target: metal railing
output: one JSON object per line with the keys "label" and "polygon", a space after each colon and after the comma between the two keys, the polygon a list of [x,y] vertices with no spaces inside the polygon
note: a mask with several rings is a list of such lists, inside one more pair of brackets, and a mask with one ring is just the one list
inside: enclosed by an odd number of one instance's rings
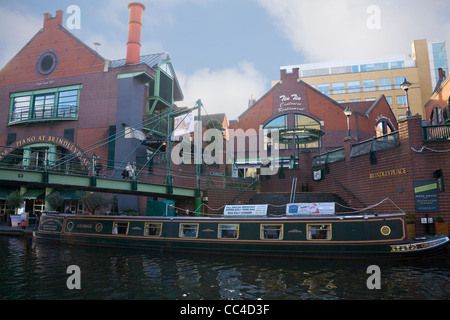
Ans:
{"label": "metal railing", "polygon": [[[94,176],[107,179],[116,180],[128,179],[146,183],[150,183],[158,185],[166,185],[170,184],[175,187],[196,188],[198,175],[195,164],[190,165],[186,164],[178,165],[172,164],[169,174],[166,163],[154,164],[132,163],[134,174],[130,177],[124,177],[122,174],[128,162],[113,161],[95,156],[88,157],[88,156],[54,152],[48,150],[24,148],[14,148],[10,146],[0,146],[0,169],[10,169],[27,171],[57,173],[75,176]],[[255,178],[236,178],[209,172],[207,165],[203,165],[206,172],[200,174],[200,187],[203,191],[208,188],[223,188],[239,190],[245,190],[254,189]]]}
{"label": "metal railing", "polygon": [[394,132],[378,137],[373,138],[356,144],[352,146],[351,157],[354,157],[378,151],[386,150],[398,147],[400,144],[399,139],[399,135],[398,130]]}
{"label": "metal railing", "polygon": [[438,125],[423,126],[423,137],[424,141],[450,141],[450,123],[446,124]]}

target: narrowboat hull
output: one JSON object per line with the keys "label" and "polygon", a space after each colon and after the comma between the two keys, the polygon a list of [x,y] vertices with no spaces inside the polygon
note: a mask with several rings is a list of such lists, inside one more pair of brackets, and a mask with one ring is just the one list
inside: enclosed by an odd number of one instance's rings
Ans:
{"label": "narrowboat hull", "polygon": [[428,237],[417,240],[407,239],[405,215],[401,214],[372,216],[287,217],[263,217],[241,218],[219,217],[161,217],[85,216],[44,214],[41,219],[38,229],[35,233],[35,238],[57,240],[67,242],[107,246],[145,248],[172,251],[182,251],[193,250],[204,252],[267,255],[309,257],[341,257],[356,258],[369,257],[397,259],[431,257],[445,254],[449,241],[449,237]]}

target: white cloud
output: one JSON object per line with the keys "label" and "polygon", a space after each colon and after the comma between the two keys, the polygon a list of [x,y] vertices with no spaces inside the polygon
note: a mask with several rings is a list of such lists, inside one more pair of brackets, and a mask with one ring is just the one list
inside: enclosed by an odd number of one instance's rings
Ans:
{"label": "white cloud", "polygon": [[[395,54],[409,54],[411,46],[413,40],[426,38],[431,41],[436,40],[443,40],[450,43],[450,22],[447,18],[450,14],[450,7],[447,0],[398,0],[394,1],[372,0],[343,0],[339,1],[321,0],[257,0],[260,5],[264,7],[270,16],[275,19],[275,23],[291,43],[294,50],[304,54],[309,62],[372,57]],[[374,12],[367,9],[371,6],[379,7],[380,29],[369,29],[366,22],[373,17]]]}
{"label": "white cloud", "polygon": [[248,102],[252,95],[257,98],[264,94],[267,89],[267,79],[258,71],[254,68],[253,64],[244,61],[239,63],[236,67],[219,70],[212,70],[208,68],[199,70],[191,75],[187,75],[183,74],[178,71],[178,75],[185,98],[183,103],[179,103],[180,107],[186,105],[190,106],[200,98],[208,114],[221,113],[226,113],[228,120],[234,120],[247,108]]}
{"label": "white cloud", "polygon": [[38,31],[42,28],[43,22],[43,15],[38,16],[29,12],[10,10],[0,6],[0,30],[2,30],[0,41],[0,68],[2,67],[13,58],[15,54],[19,52]]}

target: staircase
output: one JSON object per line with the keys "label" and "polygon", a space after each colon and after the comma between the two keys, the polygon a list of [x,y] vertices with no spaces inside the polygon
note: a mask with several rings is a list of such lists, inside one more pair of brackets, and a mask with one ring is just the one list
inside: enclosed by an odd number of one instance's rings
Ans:
{"label": "staircase", "polygon": [[[269,204],[267,214],[270,215],[284,215],[286,212],[286,206],[290,201],[291,197],[291,193],[257,193],[250,199],[249,204]],[[312,203],[329,202],[333,202],[341,204],[345,206],[348,205],[338,195],[330,193],[322,193],[303,192],[299,193],[296,193],[294,203]],[[336,213],[349,211],[344,208],[338,205],[336,207]]]}

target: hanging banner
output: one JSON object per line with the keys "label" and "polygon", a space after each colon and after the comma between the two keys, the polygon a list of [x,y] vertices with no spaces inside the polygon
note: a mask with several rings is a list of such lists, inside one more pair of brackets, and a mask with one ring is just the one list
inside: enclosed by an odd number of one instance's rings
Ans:
{"label": "hanging banner", "polygon": [[224,215],[255,215],[259,216],[268,214],[267,213],[267,211],[268,205],[226,205],[224,211]]}
{"label": "hanging banner", "polygon": [[439,211],[437,191],[437,185],[436,181],[430,180],[432,181],[414,181],[414,188],[415,202],[416,212],[437,212]]}
{"label": "hanging banner", "polygon": [[321,214],[335,214],[335,205],[334,201],[329,203],[294,203],[286,205],[286,215],[296,215],[309,214],[311,215],[316,214],[320,215]]}
{"label": "hanging banner", "polygon": [[185,114],[178,117],[174,118],[174,129],[175,127],[173,134],[174,137],[182,136],[182,135],[194,132],[195,126],[195,117],[193,113],[192,112],[187,115]]}

